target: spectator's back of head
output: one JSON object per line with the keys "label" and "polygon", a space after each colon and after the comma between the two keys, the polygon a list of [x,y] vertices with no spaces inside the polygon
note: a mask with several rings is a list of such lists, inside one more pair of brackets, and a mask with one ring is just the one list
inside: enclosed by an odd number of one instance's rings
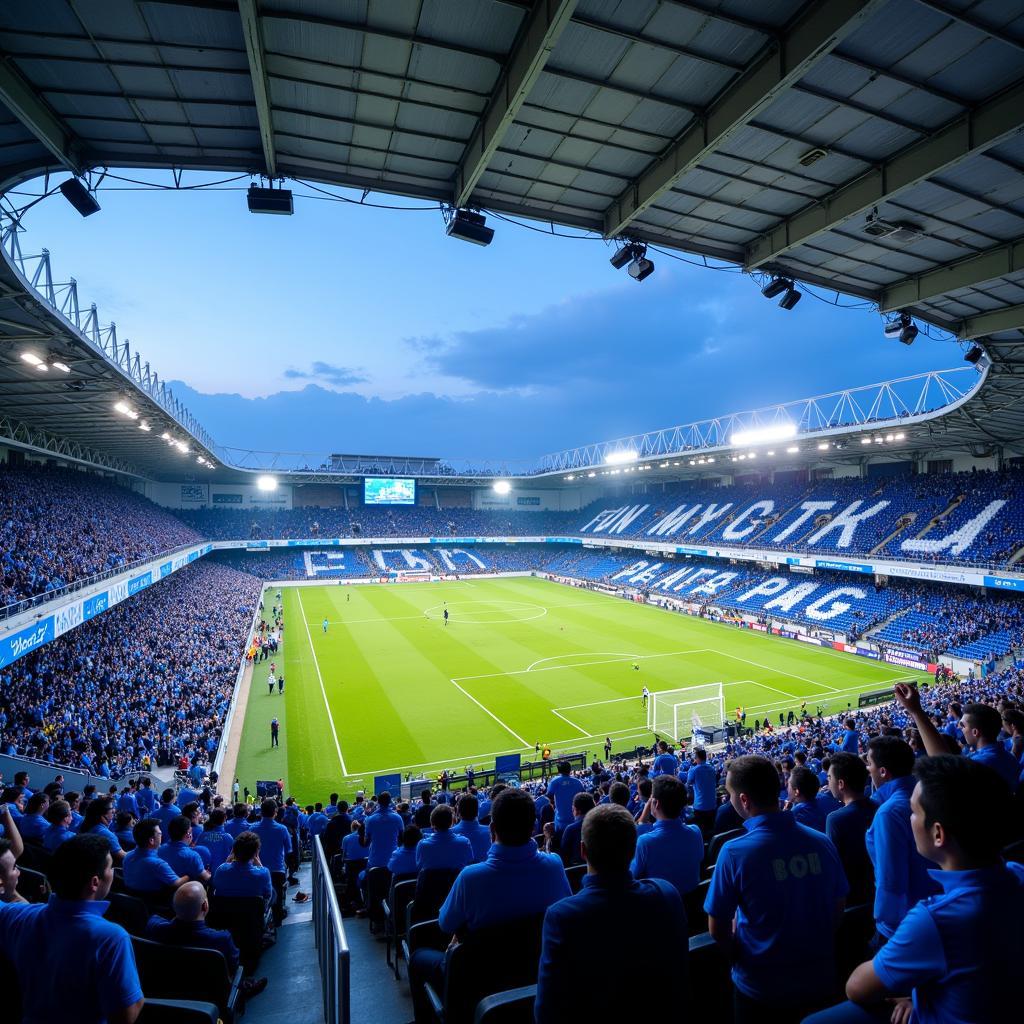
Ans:
{"label": "spectator's back of head", "polygon": [[866,788],[869,778],[867,769],[862,760],[854,754],[846,752],[839,752],[831,755],[829,771],[833,778],[843,783],[843,790],[856,795],[862,795]]}
{"label": "spectator's back of head", "polygon": [[60,845],[54,853],[48,868],[48,878],[56,896],[64,900],[104,899],[113,880],[112,861],[109,844],[103,836],[88,834],[75,836]]}
{"label": "spectator's back of head", "polygon": [[815,799],[820,789],[820,781],[812,770],[804,766],[796,766],[790,774],[790,785],[794,793],[809,801]]}
{"label": "spectator's back of head", "polygon": [[872,774],[872,778],[886,781],[910,775],[913,770],[915,759],[913,750],[905,740],[895,736],[885,735],[873,737],[868,743],[868,769]]}
{"label": "spectator's back of head", "polygon": [[391,794],[387,790],[378,795],[377,799],[381,809],[386,809],[390,808],[391,802]]}
{"label": "spectator's back of head", "polygon": [[178,842],[184,840],[191,828],[191,821],[183,815],[172,818],[167,825],[168,836],[172,842]]}
{"label": "spectator's back of head", "polygon": [[585,857],[591,871],[598,874],[624,874],[628,871],[636,849],[637,832],[633,818],[624,808],[616,804],[609,804],[596,807],[586,815],[583,821],[581,839]]}
{"label": "spectator's back of head", "polygon": [[673,775],[661,775],[653,780],[652,789],[653,798],[658,804],[660,810],[666,819],[677,819],[683,812],[686,800],[686,789],[682,782]]}
{"label": "spectator's back of head", "polygon": [[523,790],[507,788],[500,792],[493,802],[491,813],[491,828],[497,842],[509,846],[520,846],[532,841],[536,819],[536,809],[533,799]]}
{"label": "spectator's back of head", "polygon": [[142,819],[135,824],[132,831],[133,838],[137,846],[141,849],[145,849],[161,827],[161,823],[159,819],[150,817]]}
{"label": "spectator's back of head", "polygon": [[240,833],[233,844],[232,853],[235,861],[241,863],[248,863],[259,853],[261,843],[258,834],[249,830]]}
{"label": "spectator's back of head", "polygon": [[629,788],[625,783],[619,782],[614,782],[609,789],[609,801],[614,804],[624,807],[629,803]]}
{"label": "spectator's back of head", "polygon": [[277,802],[271,798],[265,798],[261,804],[261,815],[265,818],[274,818],[276,815],[278,807]]}
{"label": "spectator's back of head", "polygon": [[45,814],[46,820],[51,824],[59,824],[65,820],[71,813],[70,805],[65,800],[55,800],[48,808]]}
{"label": "spectator's back of head", "polygon": [[475,796],[469,795],[464,795],[459,799],[457,807],[458,811],[458,815],[461,821],[474,821],[477,819],[479,810],[479,802]]}
{"label": "spectator's back of head", "polygon": [[559,762],[557,767],[558,771],[561,775],[569,775],[571,772],[571,766],[570,762],[564,760]]}
{"label": "spectator's back of head", "polygon": [[778,800],[780,787],[778,774],[773,764],[765,758],[757,755],[743,755],[731,761],[727,767],[726,787],[731,797],[734,809],[744,817],[748,817],[778,809]]}
{"label": "spectator's back of head", "polygon": [[430,813],[430,826],[437,832],[444,832],[450,829],[454,823],[454,814],[451,808],[446,804],[437,804]]}
{"label": "spectator's back of head", "polygon": [[572,803],[572,807],[579,817],[584,817],[596,806],[594,798],[589,792],[581,792],[574,795]]}
{"label": "spectator's back of head", "polygon": [[413,849],[419,842],[422,837],[421,829],[414,825],[410,825],[404,829],[401,839],[402,846],[407,849]]}
{"label": "spectator's back of head", "polygon": [[174,895],[173,904],[175,916],[178,920],[190,923],[202,920],[205,916],[204,907],[208,907],[206,891],[202,884],[196,881],[190,881],[178,888]]}

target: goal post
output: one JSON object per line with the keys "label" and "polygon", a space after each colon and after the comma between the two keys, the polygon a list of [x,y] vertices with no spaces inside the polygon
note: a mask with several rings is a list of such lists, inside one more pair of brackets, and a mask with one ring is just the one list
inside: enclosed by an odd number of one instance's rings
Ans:
{"label": "goal post", "polygon": [[648,706],[648,730],[660,736],[669,738],[673,742],[692,736],[698,728],[719,728],[725,723],[724,684],[720,682],[652,693]]}

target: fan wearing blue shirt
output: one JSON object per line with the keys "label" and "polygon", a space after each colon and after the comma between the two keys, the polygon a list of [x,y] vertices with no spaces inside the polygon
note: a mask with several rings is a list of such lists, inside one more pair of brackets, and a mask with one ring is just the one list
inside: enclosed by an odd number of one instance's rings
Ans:
{"label": "fan wearing blue shirt", "polygon": [[398,844],[399,838],[405,827],[402,818],[391,806],[391,794],[383,791],[378,798],[378,811],[365,817],[364,842],[369,848],[367,860],[367,869],[378,867],[386,867],[391,854]]}
{"label": "fan wearing blue shirt", "polygon": [[187,876],[189,880],[205,883],[210,879],[211,875],[204,865],[202,858],[192,847],[192,837],[191,822],[183,816],[171,820],[168,826],[169,842],[163,844],[159,851],[159,856],[170,865],[177,875]]}
{"label": "fan wearing blue shirt", "polygon": [[[113,864],[108,844],[102,836],[80,835],[59,846],[47,870],[53,893],[48,902],[0,904],[0,951],[10,959],[21,986],[23,1018],[27,1021],[91,1024],[105,1021],[111,1024],[134,1024],[142,1010],[143,998],[130,938],[126,930],[102,917],[109,905],[105,900],[113,881]],[[73,982],[67,980],[69,968],[74,974]]]}
{"label": "fan wearing blue shirt", "polygon": [[110,827],[114,819],[113,802],[109,796],[102,796],[92,800],[86,809],[85,818],[82,825],[82,833],[101,835],[108,843],[115,866],[120,865],[124,858],[125,854],[115,834]]}
{"label": "fan wearing blue shirt", "polygon": [[250,828],[259,838],[261,846],[261,861],[270,871],[277,897],[275,908],[279,919],[283,919],[286,914],[284,899],[287,882],[286,858],[292,847],[291,834],[286,827],[275,820],[278,806],[276,801],[268,797],[261,803],[261,820]]}
{"label": "fan wearing blue shirt", "polygon": [[225,827],[225,811],[221,808],[215,808],[210,814],[207,825],[202,834],[203,840],[203,845],[210,855],[209,871],[214,872],[230,855],[234,840]]}
{"label": "fan wearing blue shirt", "polygon": [[707,763],[707,751],[703,748],[696,748],[693,753],[693,765],[686,771],[685,782],[692,797],[695,824],[699,827],[706,842],[710,839],[714,833],[717,786],[717,771]]}
{"label": "fan wearing blue shirt", "polygon": [[863,1024],[889,1018],[921,1024],[1000,1024],[1015,1017],[1015,981],[1024,958],[1024,881],[1003,862],[1001,852],[1011,811],[1011,790],[976,762],[949,754],[919,759],[915,766],[916,784],[911,797],[911,826],[917,852],[939,868],[930,872],[943,891],[920,901],[907,914],[885,946],[872,959],[855,969],[845,986],[849,1002],[809,1017],[805,1024]]}
{"label": "fan wearing blue shirt", "polygon": [[743,819],[746,833],[722,847],[704,907],[709,916],[709,932],[733,963],[734,1024],[791,1024],[826,1002],[833,989],[835,967],[832,934],[844,905],[847,885],[835,847],[823,834],[799,824],[792,815],[778,811],[778,775],[772,762],[760,756],[748,755],[736,758],[727,766],[726,789],[734,808]]}
{"label": "fan wearing blue shirt", "polygon": [[[461,871],[441,908],[438,919],[440,929],[458,939],[475,930],[541,914],[553,903],[570,895],[569,884],[561,861],[557,856],[539,851],[533,837],[536,818],[533,799],[523,790],[507,788],[501,791],[493,801],[491,827],[493,842],[485,862],[468,866]],[[424,994],[424,985],[429,981],[443,987],[445,952],[418,948],[410,959],[409,972],[416,1022],[433,1021],[429,1001]]]}
{"label": "fan wearing blue shirt", "polygon": [[859,745],[860,735],[856,728],[856,721],[852,718],[847,718],[844,723],[844,728],[838,745],[833,744],[833,749],[839,751],[857,755],[859,750]]}
{"label": "fan wearing blue shirt", "polygon": [[651,979],[672,979],[673,1000],[687,1006],[688,988],[688,946],[686,917],[681,898],[673,886],[658,878],[635,880],[628,868],[638,840],[631,815],[619,805],[611,804],[592,809],[583,820],[582,847],[588,870],[580,892],[550,906],[545,914],[535,1009],[536,1024],[561,1024],[568,1020],[593,1021],[638,1019],[637,977],[632,971],[608,970],[591,985],[580,982],[593,976],[595,942],[606,936],[653,936],[644,953],[644,970]]}
{"label": "fan wearing blue shirt", "polygon": [[681,898],[700,884],[700,871],[704,856],[704,842],[699,828],[685,823],[682,819],[686,798],[685,786],[673,775],[661,775],[653,780],[652,796],[640,818],[641,823],[649,816],[655,818],[653,829],[636,840],[636,851],[630,869],[635,879],[658,878],[668,882],[675,887]]}
{"label": "fan wearing blue shirt", "polygon": [[554,823],[556,832],[560,833],[572,820],[572,801],[575,794],[584,791],[586,787],[581,780],[572,776],[570,763],[562,760],[558,765],[558,774],[548,783],[547,794],[554,806],[555,812]]}
{"label": "fan wearing blue shirt", "polygon": [[456,834],[464,836],[472,845],[474,862],[480,862],[485,859],[490,848],[491,842],[490,830],[479,823],[478,818],[479,805],[477,797],[467,794],[459,798],[457,807],[459,820],[452,830]]}
{"label": "fan wearing blue shirt", "polygon": [[445,804],[439,804],[431,811],[430,822],[433,831],[422,839],[416,849],[416,865],[418,870],[444,869],[457,871],[474,862],[474,857],[472,845],[467,838],[452,831],[455,819],[454,811]]}
{"label": "fan wearing blue shirt", "polygon": [[789,803],[789,810],[800,824],[824,833],[826,822],[826,808],[817,800],[820,784],[815,773],[809,768],[798,765],[791,771],[787,785],[787,795]]}
{"label": "fan wearing blue shirt", "polygon": [[43,846],[48,852],[53,853],[64,842],[71,838],[75,833],[71,830],[72,814],[70,806],[65,800],[57,800],[47,808],[46,817],[48,826],[42,837]]}
{"label": "fan wearing blue shirt", "polygon": [[167,826],[171,820],[181,815],[181,811],[179,807],[175,802],[173,790],[168,788],[161,793],[160,804],[154,811],[152,816],[157,818],[160,822],[163,831],[166,837],[167,831]]}
{"label": "fan wearing blue shirt", "polygon": [[234,840],[243,832],[249,830],[248,816],[249,812],[247,805],[239,802],[234,804],[232,812],[232,818],[225,825],[225,830]]}
{"label": "fan wearing blue shirt", "polygon": [[141,784],[135,795],[137,806],[142,817],[151,816],[157,805],[156,795],[152,789],[152,783],[149,776],[145,776],[141,781]]}
{"label": "fan wearing blue shirt", "polygon": [[126,888],[134,892],[152,894],[179,887],[189,880],[187,874],[179,875],[159,853],[163,837],[158,818],[148,818],[134,824],[133,833],[136,847],[126,855],[123,867],[123,875]]}
{"label": "fan wearing blue shirt", "polygon": [[[574,819],[563,831],[558,843],[557,848],[564,865],[568,867],[583,863],[581,844],[582,828],[584,818],[596,805],[592,794],[586,792],[576,793],[573,799],[573,809]],[[552,835],[552,843],[548,843],[548,852],[553,852],[550,848],[554,839]]]}
{"label": "fan wearing blue shirt", "polygon": [[49,798],[44,792],[36,792],[27,800],[25,813],[18,823],[18,829],[23,839],[41,841],[48,827],[48,822],[45,817],[45,813],[49,805]]}
{"label": "fan wearing blue shirt", "polygon": [[408,878],[416,876],[418,872],[417,861],[417,847],[422,837],[421,831],[415,824],[406,827],[401,836],[401,843],[391,854],[387,867],[394,878],[404,877]]}
{"label": "fan wearing blue shirt", "polygon": [[213,878],[213,888],[219,896],[238,897],[259,896],[268,902],[273,898],[274,888],[270,871],[261,864],[259,855],[261,846],[259,837],[254,831],[244,831],[236,838],[229,859],[217,869]]}
{"label": "fan wearing blue shirt", "polygon": [[827,815],[825,833],[836,847],[850,888],[848,899],[852,906],[872,902],[874,895],[874,880],[872,864],[867,852],[865,837],[879,806],[864,794],[870,777],[862,759],[853,754],[840,752],[831,757],[828,775],[829,789],[841,807]]}
{"label": "fan wearing blue shirt", "polygon": [[[329,823],[330,819],[323,811],[323,807],[321,803],[316,803],[313,813],[309,815],[306,824],[311,840],[317,836],[321,835]],[[335,804],[334,813],[337,813],[337,807]]]}
{"label": "fan wearing blue shirt", "polygon": [[891,937],[909,910],[921,899],[936,892],[937,888],[928,874],[929,863],[916,852],[910,825],[910,796],[914,787],[913,771],[915,756],[909,744],[895,736],[875,736],[868,742],[867,767],[874,790],[872,799],[879,805],[872,823],[865,836],[866,846],[873,867],[875,882],[874,914],[877,932],[876,944]]}
{"label": "fan wearing blue shirt", "polygon": [[663,774],[670,774],[675,775],[679,767],[678,761],[674,753],[669,752],[668,742],[664,741],[659,741],[657,745],[658,753],[653,762],[651,770],[652,779]]}

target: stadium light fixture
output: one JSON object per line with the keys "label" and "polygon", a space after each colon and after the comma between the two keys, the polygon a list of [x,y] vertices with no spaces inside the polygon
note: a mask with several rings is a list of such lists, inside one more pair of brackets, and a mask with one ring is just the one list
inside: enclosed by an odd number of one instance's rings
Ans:
{"label": "stadium light fixture", "polygon": [[128,418],[134,420],[138,419],[139,414],[130,406],[125,401],[118,401],[114,406],[115,411]]}
{"label": "stadium light fixture", "polygon": [[886,323],[884,327],[883,332],[886,337],[898,340],[905,345],[911,345],[919,334],[919,330],[913,322],[912,316],[905,312],[900,314],[897,318]]}
{"label": "stadium light fixture", "polygon": [[254,184],[249,187],[247,195],[247,203],[250,213],[259,214],[293,215],[293,195],[290,189],[278,188],[265,188]]}
{"label": "stadium light fixture", "polygon": [[481,246],[488,246],[493,239],[494,229],[486,227],[486,218],[482,214],[464,209],[455,209],[448,221],[446,228],[446,235],[456,238]]}
{"label": "stadium light fixture", "polygon": [[151,426],[145,421],[141,421],[137,424],[139,429],[145,432],[151,432]]}
{"label": "stadium light fixture", "polygon": [[257,478],[256,486],[259,491],[267,492],[271,492],[277,489],[278,483],[277,479],[273,476],[269,475],[262,475]]}
{"label": "stadium light fixture", "polygon": [[641,242],[625,242],[613,255],[610,259],[611,265],[616,269],[628,268],[627,272],[634,279],[639,282],[644,280],[654,272],[655,267],[654,262],[647,258],[647,245]]}
{"label": "stadium light fixture", "polygon": [[829,449],[830,445],[828,442],[822,442],[817,445],[818,451],[824,451]]}
{"label": "stadium light fixture", "polygon": [[633,248],[632,244],[626,244],[617,249],[609,261],[613,268],[617,269],[621,269],[627,265],[634,257]]}
{"label": "stadium light fixture", "polygon": [[605,459],[605,464],[613,466],[622,465],[636,461],[639,457],[637,452],[633,449],[617,449],[606,454]]}
{"label": "stadium light fixture", "polygon": [[51,357],[50,364],[51,368],[58,370],[64,373],[70,374],[70,368],[66,363],[59,359],[55,359]]}
{"label": "stadium light fixture", "polygon": [[512,488],[508,480],[497,480],[493,486],[493,490],[500,495],[505,495],[509,494]]}
{"label": "stadium light fixture", "polygon": [[799,453],[800,450],[799,447],[794,445],[795,446],[790,446],[786,449],[788,454],[794,454]]}
{"label": "stadium light fixture", "polygon": [[82,217],[87,217],[99,211],[100,207],[95,197],[78,178],[70,178],[58,187],[69,203],[79,212]]}
{"label": "stadium light fixture", "polygon": [[964,361],[976,366],[984,355],[984,351],[979,345],[974,345],[964,354]]}
{"label": "stadium light fixture", "polygon": [[901,441],[905,439],[905,435],[902,431],[894,435],[894,440]]}
{"label": "stadium light fixture", "polygon": [[792,282],[784,278],[773,278],[762,290],[762,295],[769,300],[775,298],[783,293],[792,286]]}
{"label": "stadium light fixture", "polygon": [[713,457],[708,457],[707,462],[709,463],[713,463],[715,462],[715,458]]}
{"label": "stadium light fixture", "polygon": [[653,273],[655,268],[654,262],[645,257],[640,257],[631,262],[628,268],[628,274],[635,280],[639,282],[643,281]]}
{"label": "stadium light fixture", "polygon": [[785,310],[791,310],[796,306],[802,297],[802,293],[791,286],[783,296],[779,303],[779,307]]}
{"label": "stadium light fixture", "polygon": [[775,450],[770,450],[766,452],[769,457],[774,457],[776,453],[775,454]]}
{"label": "stadium light fixture", "polygon": [[744,447],[783,440],[786,440],[795,436],[797,432],[797,426],[790,421],[761,428],[755,428],[736,432],[731,435],[730,444],[736,447]]}
{"label": "stadium light fixture", "polygon": [[190,448],[187,443],[180,441],[176,441],[175,445],[182,454],[189,454]]}
{"label": "stadium light fixture", "polygon": [[35,354],[29,351],[21,352],[21,359],[28,364],[36,367],[43,363],[43,360]]}
{"label": "stadium light fixture", "polygon": [[870,437],[865,437],[861,439],[861,444],[864,445],[869,445],[872,443]]}
{"label": "stadium light fixture", "polygon": [[595,478],[596,476],[596,472],[592,471],[587,473],[587,477],[590,478]]}

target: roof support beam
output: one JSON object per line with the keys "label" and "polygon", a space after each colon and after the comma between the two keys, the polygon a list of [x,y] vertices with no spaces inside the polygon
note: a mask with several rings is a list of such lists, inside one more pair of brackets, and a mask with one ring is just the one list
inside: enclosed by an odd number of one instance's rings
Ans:
{"label": "roof support beam", "polygon": [[748,270],[756,269],[776,259],[788,251],[856,216],[865,213],[900,192],[1000,142],[1007,137],[1021,130],[1024,101],[1024,81],[983,102],[937,131],[828,195],[815,200],[812,205],[788,218],[753,242],[747,250],[745,264]]}
{"label": "roof support beam", "polygon": [[963,288],[981,284],[1024,269],[1024,239],[998,246],[959,261],[953,264],[898,281],[885,288],[879,302],[880,312],[890,312],[904,309],[917,303],[931,300]]}
{"label": "roof support beam", "polygon": [[524,22],[518,38],[500,75],[487,107],[479,119],[468,142],[454,179],[453,202],[456,207],[465,206],[495,151],[502,143],[518,112],[545,66],[560,36],[568,24],[577,5],[577,0],[537,0]]}
{"label": "roof support beam", "polygon": [[658,159],[611,204],[605,213],[605,236],[612,237],[619,235],[681,176],[688,172],[768,106],[782,92],[803,77],[812,66],[867,20],[881,4],[881,0],[830,0],[824,3],[815,3],[791,25],[780,39],[769,43],[747,71],[724,89],[701,119],[690,125]]}
{"label": "roof support beam", "polygon": [[32,133],[66,169],[77,175],[83,171],[80,143],[66,125],[44,102],[15,68],[12,60],[4,55],[0,60],[0,98],[22,125]]}
{"label": "roof support beam", "polygon": [[1024,304],[1018,304],[967,318],[956,325],[956,335],[963,340],[972,339],[1014,330],[1024,330]]}
{"label": "roof support beam", "polygon": [[266,168],[269,177],[277,177],[273,122],[262,32],[256,0],[237,0],[251,77]]}

